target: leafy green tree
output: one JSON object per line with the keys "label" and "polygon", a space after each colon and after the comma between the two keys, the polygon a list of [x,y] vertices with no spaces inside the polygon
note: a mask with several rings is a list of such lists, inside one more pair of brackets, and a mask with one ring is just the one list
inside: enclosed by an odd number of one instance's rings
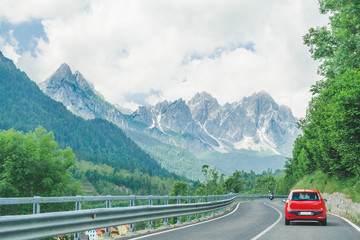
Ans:
{"label": "leafy green tree", "polygon": [[175,181],[173,185],[172,192],[171,190],[170,196],[184,196],[188,195],[188,184],[186,182],[180,181]]}
{"label": "leafy green tree", "polygon": [[275,178],[271,175],[269,175],[264,177],[256,179],[256,184],[255,189],[257,193],[267,193],[270,191],[271,191],[275,190],[276,182]]}
{"label": "leafy green tree", "polygon": [[75,164],[76,158],[69,147],[66,150],[58,149],[52,133],[48,133],[45,129],[39,127],[36,130],[25,135],[23,133],[12,130],[4,131],[0,131],[0,193],[2,197],[31,197],[35,195],[40,196],[55,196],[74,195],[79,193],[79,189],[78,185],[73,183],[69,169]]}
{"label": "leafy green tree", "polygon": [[222,194],[225,192],[224,183],[224,176],[223,174],[219,176],[219,174],[217,170],[213,168],[210,168],[209,165],[203,165],[202,170],[205,180],[204,184],[202,185],[203,191],[204,194],[205,192],[205,195],[211,195]]}
{"label": "leafy green tree", "polygon": [[345,73],[328,80],[329,86],[318,96],[319,103],[323,104],[323,113],[322,134],[324,141],[327,145],[322,147],[322,156],[328,164],[328,169],[322,169],[326,172],[344,177],[360,175],[360,97],[359,93],[360,89],[360,70],[350,70]]}
{"label": "leafy green tree", "polygon": [[360,176],[360,154],[360,107],[359,103],[360,77],[359,71],[360,63],[360,2],[348,0],[320,0],[320,13],[329,15],[329,26],[310,29],[308,34],[304,35],[304,43],[309,46],[313,58],[321,62],[318,72],[325,78],[313,86],[311,90],[314,96],[309,104],[306,117],[298,123],[304,134],[295,141],[292,158],[288,162],[286,166],[286,172],[289,179],[295,180],[318,169],[340,178]]}
{"label": "leafy green tree", "polygon": [[243,190],[244,181],[243,181],[241,172],[237,170],[233,173],[233,175],[228,177],[225,181],[224,184],[228,192],[238,193]]}
{"label": "leafy green tree", "polygon": [[[24,135],[22,132],[17,132],[12,129],[7,131],[0,131],[0,197],[7,197],[60,196],[75,195],[81,193],[79,185],[75,183],[69,170],[75,163],[76,159],[70,148],[64,149],[58,149],[52,133],[49,133],[44,129],[40,127],[34,131]],[[2,208],[2,215],[4,213]]]}
{"label": "leafy green tree", "polygon": [[[322,64],[319,68],[319,73],[327,79],[333,78],[334,76],[342,74],[349,68],[359,68],[360,64],[360,46],[359,42],[360,22],[360,2],[351,0],[320,0],[320,13],[330,15],[329,20],[329,26],[310,28],[308,33],[304,37],[304,42],[310,49],[312,56],[315,60],[319,60]],[[314,89],[322,89],[322,84],[317,84]]]}

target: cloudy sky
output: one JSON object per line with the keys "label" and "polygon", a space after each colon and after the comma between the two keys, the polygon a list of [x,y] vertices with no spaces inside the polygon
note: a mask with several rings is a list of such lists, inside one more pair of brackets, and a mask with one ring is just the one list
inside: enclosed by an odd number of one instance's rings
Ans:
{"label": "cloudy sky", "polygon": [[327,24],[327,18],[319,14],[317,0],[156,0],[0,0],[0,50],[33,80],[37,82],[45,80],[65,61],[73,71],[77,70],[82,73],[109,102],[116,103],[124,107],[135,109],[138,104],[153,104],[162,100],[174,100],[181,98],[188,100],[198,92],[205,91],[217,98],[220,104],[237,101],[256,92],[263,90],[271,94],[277,103],[290,106],[295,116],[303,118],[310,96],[309,87],[321,78],[315,73],[319,63],[313,61],[301,38],[310,28]]}

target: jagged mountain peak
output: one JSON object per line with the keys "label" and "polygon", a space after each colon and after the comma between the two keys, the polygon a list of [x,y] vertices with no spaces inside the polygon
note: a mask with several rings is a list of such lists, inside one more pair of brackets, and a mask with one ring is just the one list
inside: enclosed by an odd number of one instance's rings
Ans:
{"label": "jagged mountain peak", "polygon": [[71,69],[69,65],[65,63],[62,63],[59,68],[58,68],[56,72],[67,73],[72,73]]}
{"label": "jagged mountain peak", "polygon": [[201,100],[214,101],[214,100],[217,101],[216,99],[212,97],[212,95],[204,91],[200,93],[196,93],[192,99],[189,101],[197,101]]}
{"label": "jagged mountain peak", "polygon": [[188,103],[188,105],[191,111],[193,118],[201,124],[204,124],[207,119],[214,113],[216,113],[220,106],[218,103],[217,99],[213,98],[209,93],[203,92],[201,93],[197,93]]}
{"label": "jagged mountain peak", "polygon": [[250,109],[252,113],[258,115],[265,114],[266,114],[274,110],[277,111],[279,108],[279,106],[271,96],[271,95],[264,91],[260,91],[262,92],[255,93],[249,97],[246,97],[239,103],[245,106],[246,108]]}
{"label": "jagged mountain peak", "polygon": [[51,83],[53,84],[58,83],[56,84],[61,84],[62,81],[74,82],[74,78],[70,66],[65,63],[64,63],[60,65],[60,66],[55,72],[54,74],[50,76],[48,80],[53,82]]}
{"label": "jagged mountain peak", "polygon": [[178,99],[170,103],[170,105],[175,106],[185,106],[186,104],[186,102],[181,98]]}
{"label": "jagged mountain peak", "polygon": [[93,84],[85,79],[85,77],[78,71],[72,72],[69,66],[64,62],[50,77],[43,82],[39,83],[40,88],[48,95],[54,99],[64,104],[72,112],[86,119],[100,118],[104,118],[121,126],[125,125],[125,120],[123,114],[116,108],[104,100],[104,98],[100,93],[96,91]]}
{"label": "jagged mountain peak", "polygon": [[258,101],[262,100],[263,102],[267,102],[273,104],[277,104],[271,95],[265,91],[261,91],[253,94],[249,97],[247,97],[243,98],[249,101]]}

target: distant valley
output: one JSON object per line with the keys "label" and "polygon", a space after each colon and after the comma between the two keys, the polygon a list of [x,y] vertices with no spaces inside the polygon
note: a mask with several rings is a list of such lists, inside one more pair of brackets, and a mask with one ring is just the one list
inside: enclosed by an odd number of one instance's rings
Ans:
{"label": "distant valley", "polygon": [[149,107],[140,106],[135,112],[129,114],[119,107],[106,102],[100,93],[77,71],[73,73],[68,65],[62,64],[55,73],[39,85],[42,91],[57,101],[61,102],[73,113],[86,119],[103,118],[119,126],[138,144],[165,168],[178,174],[194,180],[199,179],[202,164],[208,164],[215,167],[223,173],[230,174],[235,170],[252,170],[260,172],[269,168],[276,169],[282,169],[285,161],[285,156],[290,156],[293,143],[300,132],[296,127],[297,120],[293,115],[289,107],[279,106],[269,94],[263,91],[244,98],[238,102],[230,103],[221,106],[216,99],[206,92],[199,93],[187,102],[181,99],[174,101],[164,101]]}

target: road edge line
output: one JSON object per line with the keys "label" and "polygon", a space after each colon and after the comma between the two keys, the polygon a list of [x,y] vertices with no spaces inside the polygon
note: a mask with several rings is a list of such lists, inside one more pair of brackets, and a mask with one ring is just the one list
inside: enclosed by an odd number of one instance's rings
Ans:
{"label": "road edge line", "polygon": [[280,215],[276,222],[274,223],[263,231],[257,235],[253,238],[250,240],[256,240],[262,236],[277,224],[282,218],[282,213],[277,209],[276,208],[265,203],[263,204],[266,205],[276,210],[279,214]]}
{"label": "road edge line", "polygon": [[238,208],[240,204],[240,202],[239,202],[234,210],[229,213],[228,213],[225,215],[212,219],[201,222],[188,225],[180,227],[178,227],[171,229],[158,232],[154,233],[147,234],[145,235],[132,238],[129,239],[133,240],[142,239],[148,237],[158,235],[165,233],[174,231],[178,230],[195,226],[206,223],[214,221],[228,216],[232,214],[237,211]]}
{"label": "road edge line", "polygon": [[344,220],[350,225],[354,228],[359,232],[360,232],[360,227],[355,224],[349,220],[337,214],[328,212],[330,214],[338,217]]}

